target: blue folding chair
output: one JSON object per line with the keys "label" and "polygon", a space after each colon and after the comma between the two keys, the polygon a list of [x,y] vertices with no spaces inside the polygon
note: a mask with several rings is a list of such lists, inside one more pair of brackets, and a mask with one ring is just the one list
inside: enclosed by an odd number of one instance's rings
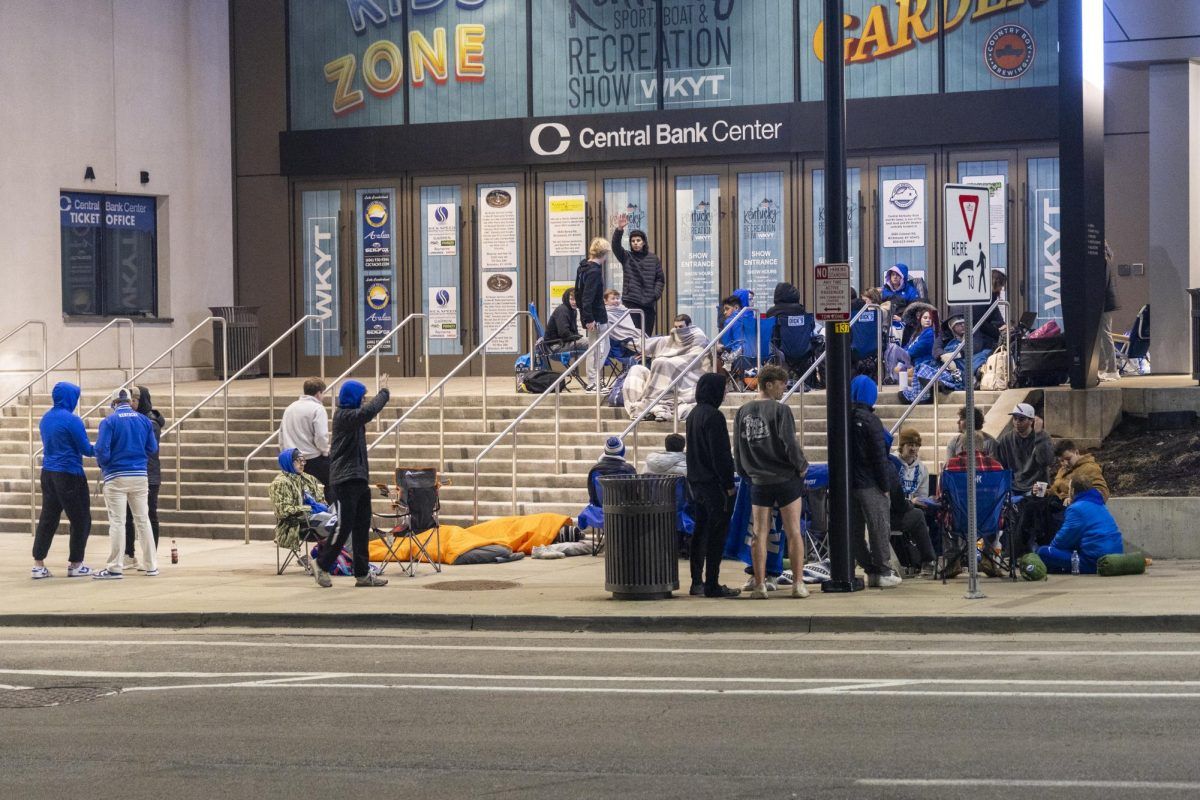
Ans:
{"label": "blue folding chair", "polygon": [[[793,378],[798,379],[812,364],[819,354],[818,340],[815,335],[816,327],[815,315],[809,313],[790,315],[783,315],[775,317],[775,327],[778,343],[772,345],[772,361],[785,368]],[[812,376],[809,388],[823,384],[820,376]]]}
{"label": "blue folding chair", "polygon": [[1119,374],[1143,374],[1147,372],[1145,362],[1148,358],[1150,339],[1150,308],[1148,304],[1140,309],[1129,331],[1125,336],[1112,335]]}
{"label": "blue folding chair", "polygon": [[968,541],[968,482],[965,456],[960,454],[946,464],[939,478],[940,493],[943,503],[943,529],[946,540],[943,545],[943,557],[939,559],[938,572],[943,581],[958,574],[964,566],[969,552],[978,560],[980,571],[997,577],[1007,572],[1012,580],[1016,578],[1015,540],[1010,531],[1006,530],[1011,502],[1012,473],[995,460],[981,453],[976,454],[976,536],[984,542],[981,548]]}
{"label": "blue folding chair", "polygon": [[880,328],[879,310],[871,308],[863,311],[860,317],[851,326],[851,357],[853,361],[859,361],[871,357],[877,357],[879,353],[878,343],[882,338],[883,334]]}

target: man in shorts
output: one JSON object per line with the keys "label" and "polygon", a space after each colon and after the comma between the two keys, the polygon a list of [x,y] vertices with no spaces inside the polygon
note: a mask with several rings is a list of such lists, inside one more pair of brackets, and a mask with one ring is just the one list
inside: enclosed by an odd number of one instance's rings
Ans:
{"label": "man in shorts", "polygon": [[796,578],[791,591],[792,597],[808,597],[808,592],[801,577],[805,553],[800,524],[804,478],[808,465],[796,436],[794,417],[789,407],[779,401],[786,389],[787,373],[778,365],[766,365],[759,373],[759,398],[744,405],[737,412],[734,428],[734,460],[737,473],[750,484],[753,510],[753,538],[751,550],[753,576],[750,596],[754,599],[766,599],[765,573],[768,538],[773,510],[779,508],[787,537],[788,551]]}

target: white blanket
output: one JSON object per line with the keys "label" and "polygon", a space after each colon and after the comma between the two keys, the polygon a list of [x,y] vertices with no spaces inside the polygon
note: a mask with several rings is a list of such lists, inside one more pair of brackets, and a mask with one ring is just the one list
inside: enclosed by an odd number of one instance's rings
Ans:
{"label": "white blanket", "polygon": [[[629,371],[623,385],[622,393],[627,413],[633,418],[677,377],[693,359],[702,352],[708,341],[704,333],[694,325],[680,329],[674,329],[669,336],[651,338],[646,341],[646,356],[653,359],[649,369],[641,365],[633,366]],[[694,404],[695,385],[703,372],[704,358],[685,374],[678,384],[679,414],[682,419]],[[673,392],[666,395],[648,416],[657,419],[670,419],[675,410]]]}

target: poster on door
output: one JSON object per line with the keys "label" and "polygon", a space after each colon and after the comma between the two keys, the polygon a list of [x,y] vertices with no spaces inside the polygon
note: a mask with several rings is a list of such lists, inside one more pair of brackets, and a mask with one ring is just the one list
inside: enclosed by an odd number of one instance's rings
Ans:
{"label": "poster on door", "polygon": [[719,194],[717,175],[699,175],[676,178],[676,234],[678,297],[678,312],[689,314],[695,324],[708,333],[715,330],[718,297],[719,253],[719,227],[715,224]]}
{"label": "poster on door", "polygon": [[743,173],[738,176],[738,222],[739,226],[738,271],[738,288],[748,289],[753,295],[755,308],[765,309],[771,305],[776,285],[783,280],[784,240],[783,175],[779,172],[765,173]]}
{"label": "poster on door", "polygon": [[340,191],[303,191],[301,215],[304,222],[304,309],[306,314],[317,315],[318,319],[309,321],[305,328],[305,355],[316,357],[321,351],[323,337],[324,355],[341,356],[340,319],[338,216],[340,212]]}
{"label": "poster on door", "polygon": [[881,194],[882,216],[882,247],[887,248],[925,247],[926,212],[925,197],[925,179],[883,180]]}
{"label": "poster on door", "polygon": [[427,254],[431,256],[457,256],[457,210],[454,205],[434,203],[426,205],[427,217]]}
{"label": "poster on door", "polygon": [[[391,277],[365,277],[364,281],[363,338],[363,346],[364,352],[378,344],[386,337],[393,327],[394,312]],[[394,339],[380,349],[381,353],[390,354],[396,348]]]}
{"label": "poster on door", "polygon": [[547,197],[547,237],[548,255],[552,257],[571,256],[583,256],[587,253],[585,208],[586,198],[582,195],[564,195]]}
{"label": "poster on door", "polygon": [[480,269],[485,272],[493,270],[511,270],[517,267],[518,222],[515,184],[508,186],[484,187],[479,188],[479,259]]}
{"label": "poster on door", "polygon": [[427,320],[429,339],[457,339],[459,335],[459,315],[457,287],[453,286],[443,286],[428,288],[428,315]]}
{"label": "poster on door", "polygon": [[[483,337],[489,336],[507,321],[518,309],[517,282],[517,271],[498,271],[483,275],[481,317]],[[490,354],[503,353],[515,353],[518,349],[518,334],[520,319],[515,319],[487,345],[486,352]]]}
{"label": "poster on door", "polygon": [[990,175],[988,176],[970,176],[961,181],[966,184],[987,186],[989,190],[990,228],[990,242],[993,246],[1006,244],[1007,208],[1006,177],[1001,175]]}

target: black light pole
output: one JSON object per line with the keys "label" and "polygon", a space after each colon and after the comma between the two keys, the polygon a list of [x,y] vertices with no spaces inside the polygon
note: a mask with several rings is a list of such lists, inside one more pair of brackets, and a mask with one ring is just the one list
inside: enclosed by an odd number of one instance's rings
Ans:
{"label": "black light pole", "polygon": [[[827,438],[830,514],[829,541],[831,580],[822,583],[822,590],[828,592],[850,592],[862,588],[861,580],[855,578],[850,543],[851,487],[850,472],[850,421],[848,392],[850,365],[850,340],[848,323],[835,323],[826,325],[827,361]],[[843,0],[824,0],[824,91],[826,118],[825,188],[825,259],[829,264],[848,263],[848,253],[844,73]]]}

